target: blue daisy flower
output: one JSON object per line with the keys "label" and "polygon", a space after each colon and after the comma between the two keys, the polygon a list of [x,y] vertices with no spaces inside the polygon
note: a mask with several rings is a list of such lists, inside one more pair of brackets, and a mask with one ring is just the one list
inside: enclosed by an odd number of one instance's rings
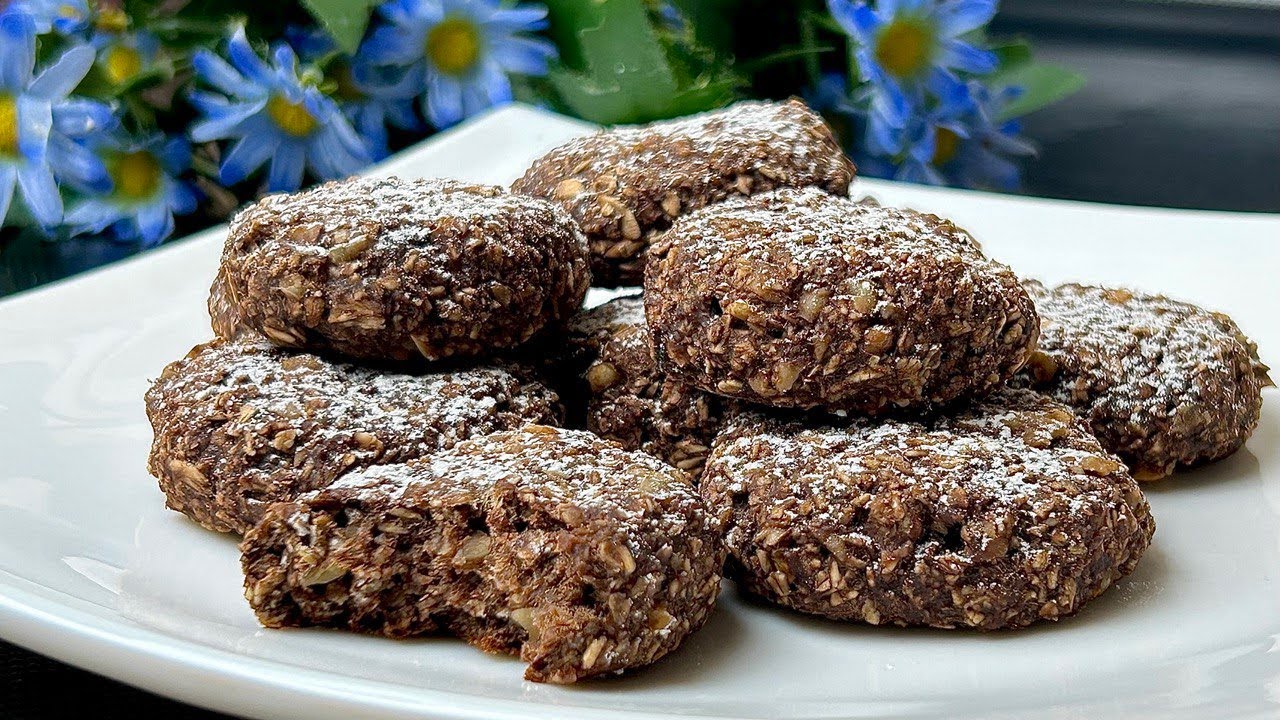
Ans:
{"label": "blue daisy flower", "polygon": [[874,7],[863,0],[827,0],[832,15],[853,41],[854,58],[862,80],[872,83],[876,91],[872,102],[891,124],[902,126],[918,91],[925,88],[936,95],[944,91],[942,86],[957,82],[956,73],[986,74],[996,70],[997,59],[994,53],[974,46],[962,39],[963,35],[984,25],[995,15],[997,0],[878,0]]}
{"label": "blue daisy flower", "polygon": [[33,76],[36,50],[36,28],[33,18],[27,13],[10,9],[0,13],[0,224],[7,217],[16,187],[20,190],[23,203],[36,222],[47,229],[59,222],[63,213],[63,206],[55,176],[55,163],[66,159],[49,151],[50,138],[71,126],[88,122],[83,112],[66,100],[93,64],[93,49],[85,45],[72,47],[51,63],[37,76]]}
{"label": "blue daisy flower", "polygon": [[196,209],[197,200],[193,189],[178,176],[190,167],[191,149],[186,139],[157,135],[141,140],[113,137],[98,149],[108,169],[111,185],[105,194],[83,198],[70,209],[65,220],[73,234],[101,233],[109,228],[115,239],[140,243],[147,247],[157,245],[173,232],[175,215],[188,214]]}
{"label": "blue daisy flower", "polygon": [[85,98],[72,97],[52,108],[52,124],[47,147],[47,160],[59,184],[83,193],[100,193],[109,189],[111,181],[103,160],[88,147],[119,126],[119,119],[111,107],[101,102]]}
{"label": "blue daisy flower", "polygon": [[547,28],[545,7],[539,5],[503,6],[500,0],[389,0],[378,8],[384,23],[373,29],[361,54],[369,64],[400,66],[421,77],[421,86],[426,88],[423,113],[435,128],[446,128],[487,108],[508,102],[513,98],[509,74],[537,76],[546,75],[549,61],[557,54],[550,41],[526,34]]}
{"label": "blue daisy flower", "polygon": [[129,33],[98,30],[90,37],[90,42],[98,51],[97,65],[103,75],[112,85],[119,86],[124,85],[154,66],[159,55],[161,47],[160,41],[154,34],[144,31]]}
{"label": "blue daisy flower", "polygon": [[318,179],[335,179],[353,174],[372,161],[367,150],[333,100],[318,90],[319,74],[310,71],[299,74],[297,56],[288,45],[276,45],[270,64],[253,51],[241,26],[229,40],[226,46],[230,64],[208,50],[197,51],[191,62],[198,76],[221,93],[194,92],[190,99],[203,117],[190,128],[190,137],[197,142],[231,139],[236,141],[224,157],[220,169],[220,181],[227,186],[239,183],[269,161],[267,189],[272,192],[298,190],[308,167]]}
{"label": "blue daisy flower", "polygon": [[362,44],[354,57],[333,56],[337,48],[331,37],[321,29],[290,26],[285,33],[286,39],[305,61],[312,62],[328,56],[332,57],[325,67],[325,75],[335,88],[333,94],[340,108],[363,140],[373,160],[381,160],[389,156],[388,125],[410,132],[420,132],[425,128],[414,107],[414,102],[424,89],[422,73],[409,72],[404,68],[375,66],[367,60],[368,43]]}
{"label": "blue daisy flower", "polygon": [[62,35],[73,35],[87,28],[93,16],[87,0],[16,0],[9,6],[9,10],[19,10],[30,14],[34,22],[38,34],[45,34],[52,31]]}

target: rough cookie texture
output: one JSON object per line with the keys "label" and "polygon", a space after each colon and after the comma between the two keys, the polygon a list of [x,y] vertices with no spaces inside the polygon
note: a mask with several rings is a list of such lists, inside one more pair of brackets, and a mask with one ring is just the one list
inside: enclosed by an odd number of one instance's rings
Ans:
{"label": "rough cookie texture", "polygon": [[1002,385],[1025,362],[1035,345],[1038,323],[1034,307],[1015,275],[1005,266],[986,258],[968,233],[938,216],[856,202],[811,189],[778,191],[714,205],[679,219],[651,248],[645,284],[646,313],[658,365],[671,376],[709,392],[778,407],[815,407],[878,414],[897,409],[925,409],[968,396],[980,396]]}
{"label": "rough cookie texture", "polygon": [[146,409],[155,434],[147,469],[158,479],[169,506],[214,531],[243,533],[257,521],[271,502],[291,499],[299,493],[325,487],[344,472],[376,463],[400,462],[437,452],[473,435],[516,428],[530,422],[555,423],[561,414],[556,394],[511,369],[485,367],[411,375],[374,370],[282,350],[262,340],[216,341],[195,347],[184,359],[168,365],[146,394]]}
{"label": "rough cookie texture", "polygon": [[1163,478],[1180,466],[1193,466],[1228,456],[1241,447],[1257,426],[1261,408],[1261,388],[1272,384],[1253,344],[1228,316],[1164,297],[1117,289],[1068,284],[1049,290],[1034,280],[1026,283],[1041,317],[1040,345],[1021,375],[1021,380],[1076,408],[1105,447],[1126,461],[1139,481]]}
{"label": "rough cookie texture", "polygon": [[718,440],[699,487],[710,508],[727,527],[726,541],[738,576],[750,592],[790,608],[836,619],[871,623],[985,629],[1010,628],[1068,616],[1132,570],[1149,544],[1155,526],[1143,494],[1118,459],[1106,452],[1068,408],[1030,390],[1004,390],[950,417],[939,417],[927,423],[859,420],[842,427],[746,413],[737,416]]}
{"label": "rough cookie texture", "polygon": [[537,426],[473,439],[432,457],[399,465],[376,466],[348,475],[328,489],[273,508],[242,544],[247,599],[266,626],[327,625],[396,637],[438,632],[450,632],[489,652],[520,653],[529,680],[562,683],[648,664],[667,654],[704,623],[715,602],[724,555],[717,527],[685,474],[643,454],[628,452],[588,433]]}
{"label": "rough cookie texture", "polygon": [[700,475],[712,441],[729,411],[729,401],[669,378],[657,368],[652,355],[639,296],[615,299],[601,308],[616,304],[625,305],[629,310],[613,314],[626,320],[613,326],[612,334],[602,346],[597,360],[584,372],[590,393],[586,416],[588,430],[617,441],[628,449],[642,450],[688,472],[695,480]]}
{"label": "rough cookie texture", "polygon": [[509,194],[500,188],[451,181],[360,178],[328,183],[301,193],[269,196],[234,217],[223,254],[219,280],[210,303],[216,329],[223,334],[234,324],[246,324],[281,346],[334,351],[353,358],[403,360],[422,356],[431,361],[451,356],[473,356],[517,346],[543,328],[561,325],[579,309],[590,281],[585,239],[566,213],[550,202]]}
{"label": "rough cookie texture", "polygon": [[621,127],[572,141],[545,154],[511,187],[517,192],[552,199],[563,205],[580,224],[590,243],[595,286],[638,285],[643,276],[646,248],[653,233],[667,228],[675,217],[726,198],[784,187],[814,186],[846,196],[855,171],[822,119],[797,100],[778,103],[745,101],[719,111],[638,127]]}

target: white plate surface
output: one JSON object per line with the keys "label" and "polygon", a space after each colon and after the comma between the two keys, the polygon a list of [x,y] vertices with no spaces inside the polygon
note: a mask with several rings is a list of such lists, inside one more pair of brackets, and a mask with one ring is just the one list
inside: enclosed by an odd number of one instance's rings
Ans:
{"label": "white plate surface", "polygon": [[[707,626],[665,662],[629,677],[565,688],[522,682],[520,662],[487,656],[453,639],[393,641],[322,630],[269,631],[259,628],[243,598],[235,543],[170,513],[144,465],[150,437],[141,399],[150,377],[210,334],[203,304],[223,234],[218,229],[132,261],[0,303],[0,636],[54,657],[188,702],[252,717],[607,718],[704,717],[1275,718],[1280,710],[1280,397],[1269,389],[1260,427],[1246,449],[1226,461],[1149,488],[1158,528],[1153,545],[1135,573],[1070,621],[1019,632],[986,634],[877,628],[824,622],[743,602],[730,588]],[[1126,208],[864,182],[861,188],[886,202],[939,212],[973,231],[990,253],[1022,273],[1053,281],[1081,279],[1156,290],[1229,312],[1260,343],[1264,360],[1280,365],[1280,325],[1275,274],[1280,268],[1280,217]],[[449,176],[506,184],[541,152],[589,128],[530,108],[510,107],[431,140],[376,170],[380,173]]]}

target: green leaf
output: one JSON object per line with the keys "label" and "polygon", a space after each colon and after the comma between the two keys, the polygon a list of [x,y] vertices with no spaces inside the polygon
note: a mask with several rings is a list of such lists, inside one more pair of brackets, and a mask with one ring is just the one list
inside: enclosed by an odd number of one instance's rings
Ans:
{"label": "green leaf", "polygon": [[551,70],[549,80],[570,112],[590,121],[606,124],[642,122],[665,118],[718,106],[732,98],[735,82],[728,78],[714,78],[703,75],[691,76],[692,56],[678,53],[670,54],[654,30],[643,0],[548,0],[553,30],[561,49],[562,63]]}
{"label": "green leaf", "polygon": [[309,12],[333,38],[338,47],[348,54],[354,54],[359,45],[369,21],[373,8],[381,0],[301,0],[303,4]]}
{"label": "green leaf", "polygon": [[1084,76],[1072,70],[1054,65],[1029,63],[1005,73],[1001,73],[994,85],[1002,87],[1022,87],[1022,94],[1007,105],[1001,115],[1001,121],[1027,114],[1059,101],[1082,88],[1086,80]]}
{"label": "green leaf", "polygon": [[993,75],[997,79],[1000,75],[1023,67],[1031,63],[1032,59],[1031,45],[1025,40],[1020,39],[991,47],[997,58],[998,68]]}

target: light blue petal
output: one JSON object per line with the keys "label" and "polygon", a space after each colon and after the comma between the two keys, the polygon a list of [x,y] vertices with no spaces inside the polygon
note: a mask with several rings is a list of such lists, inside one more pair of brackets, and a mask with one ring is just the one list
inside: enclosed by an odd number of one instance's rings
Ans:
{"label": "light blue petal", "polygon": [[432,125],[438,129],[443,129],[451,126],[465,118],[462,87],[456,80],[440,73],[433,72],[428,75],[428,88],[426,96],[424,113]]}
{"label": "light blue petal", "polygon": [[238,70],[251,82],[264,87],[270,87],[275,77],[270,66],[265,63],[252,48],[247,39],[244,27],[240,25],[228,41],[227,46],[227,53],[232,65]]}
{"label": "light blue petal", "polygon": [[240,96],[248,83],[245,78],[225,61],[214,53],[206,49],[201,49],[196,52],[191,60],[193,69],[202,80],[227,95],[232,96]]}
{"label": "light blue petal", "polygon": [[116,206],[104,201],[96,199],[90,199],[75,204],[68,212],[64,220],[65,225],[71,226],[73,235],[89,233],[100,233],[108,227],[120,220],[123,216],[121,209]]}
{"label": "light blue petal", "polygon": [[260,113],[265,106],[267,99],[227,105],[216,113],[207,112],[206,119],[194,123],[190,129],[190,136],[194,142],[203,142],[240,136],[244,130],[242,126]]}
{"label": "light blue petal", "polygon": [[164,142],[157,153],[165,170],[172,174],[180,173],[189,168],[191,159],[190,144],[184,139],[180,137],[174,137]]}
{"label": "light blue petal", "polygon": [[[828,8],[832,16],[846,33],[862,46],[870,45],[876,30],[881,23],[876,11],[872,10],[866,3],[859,0],[828,0]],[[886,18],[892,14],[883,9],[883,3],[881,3],[881,11]]]}
{"label": "light blue petal", "polygon": [[63,203],[56,183],[48,166],[43,164],[27,163],[18,169],[17,176],[25,204],[37,222],[45,228],[53,227],[62,219]]}
{"label": "light blue petal", "polygon": [[238,140],[224,158],[219,170],[219,180],[226,185],[235,185],[248,177],[268,160],[281,144],[278,134],[266,132],[248,134]]}
{"label": "light blue petal", "polygon": [[11,166],[0,166],[0,226],[3,226],[10,206],[16,182],[16,170]]}
{"label": "light blue petal", "polygon": [[548,13],[546,7],[539,5],[526,5],[517,7],[499,9],[493,12],[488,19],[486,24],[492,27],[498,28],[511,32],[530,32],[542,30],[548,27],[547,17]]}
{"label": "light blue petal", "polygon": [[425,55],[425,32],[410,32],[403,28],[395,25],[376,27],[359,50],[359,60],[374,65],[388,65],[407,66],[415,64]]}
{"label": "light blue petal", "polygon": [[25,89],[30,81],[35,60],[35,25],[30,15],[22,12],[0,12],[0,88],[14,91]]}
{"label": "light blue petal", "polygon": [[113,128],[118,124],[118,120],[108,105],[100,102],[83,98],[75,97],[54,105],[52,111],[53,128],[55,132],[73,137],[79,138],[99,131]]}
{"label": "light blue petal", "polygon": [[28,95],[20,95],[17,99],[18,147],[23,157],[30,163],[43,163],[52,124],[52,109],[48,100]]}
{"label": "light blue petal", "polygon": [[902,4],[897,0],[877,0],[876,5],[876,9],[880,17],[885,19],[886,23],[890,19],[896,17],[904,8],[901,6],[908,0],[903,0]]}
{"label": "light blue petal", "polygon": [[369,156],[363,144],[358,147],[354,153],[332,128],[327,128],[316,136],[307,154],[315,174],[324,179],[339,179],[356,173],[369,162]]}
{"label": "light blue petal", "polygon": [[997,58],[993,52],[975,47],[965,42],[953,39],[949,39],[942,42],[942,50],[938,62],[945,67],[980,75],[993,72],[996,68],[998,63]]}
{"label": "light blue petal", "polygon": [[424,129],[424,125],[418,115],[412,103],[405,100],[387,104],[385,108],[386,116],[391,125],[403,130],[414,131]]}
{"label": "light blue petal", "polygon": [[297,190],[300,186],[303,178],[306,157],[304,147],[298,142],[284,142],[279,146],[271,161],[267,188],[269,192],[289,192]]}
{"label": "light blue petal", "polygon": [[946,184],[944,177],[930,164],[912,161],[908,161],[903,164],[894,178],[898,181],[939,186]]}
{"label": "light blue petal", "polygon": [[174,225],[173,217],[167,204],[162,199],[147,204],[138,209],[136,218],[138,234],[143,244],[149,247],[157,245],[172,233]]}
{"label": "light blue petal", "polygon": [[556,56],[556,47],[546,40],[531,38],[511,37],[498,44],[494,44],[491,49],[491,57],[495,60],[508,72],[531,76],[546,76],[549,61]]}
{"label": "light blue petal", "polygon": [[29,92],[33,95],[50,100],[62,99],[69,95],[83,79],[93,64],[96,54],[91,45],[83,44],[69,49],[43,71],[30,85]]}
{"label": "light blue petal", "polygon": [[936,15],[940,30],[943,35],[953,37],[970,31],[986,25],[995,15],[997,8],[997,0],[951,0],[940,5]]}
{"label": "light blue petal", "polygon": [[106,168],[100,157],[85,147],[63,136],[55,134],[50,137],[47,158],[50,166],[59,182],[64,183],[81,192],[99,193],[108,192],[112,184]]}

